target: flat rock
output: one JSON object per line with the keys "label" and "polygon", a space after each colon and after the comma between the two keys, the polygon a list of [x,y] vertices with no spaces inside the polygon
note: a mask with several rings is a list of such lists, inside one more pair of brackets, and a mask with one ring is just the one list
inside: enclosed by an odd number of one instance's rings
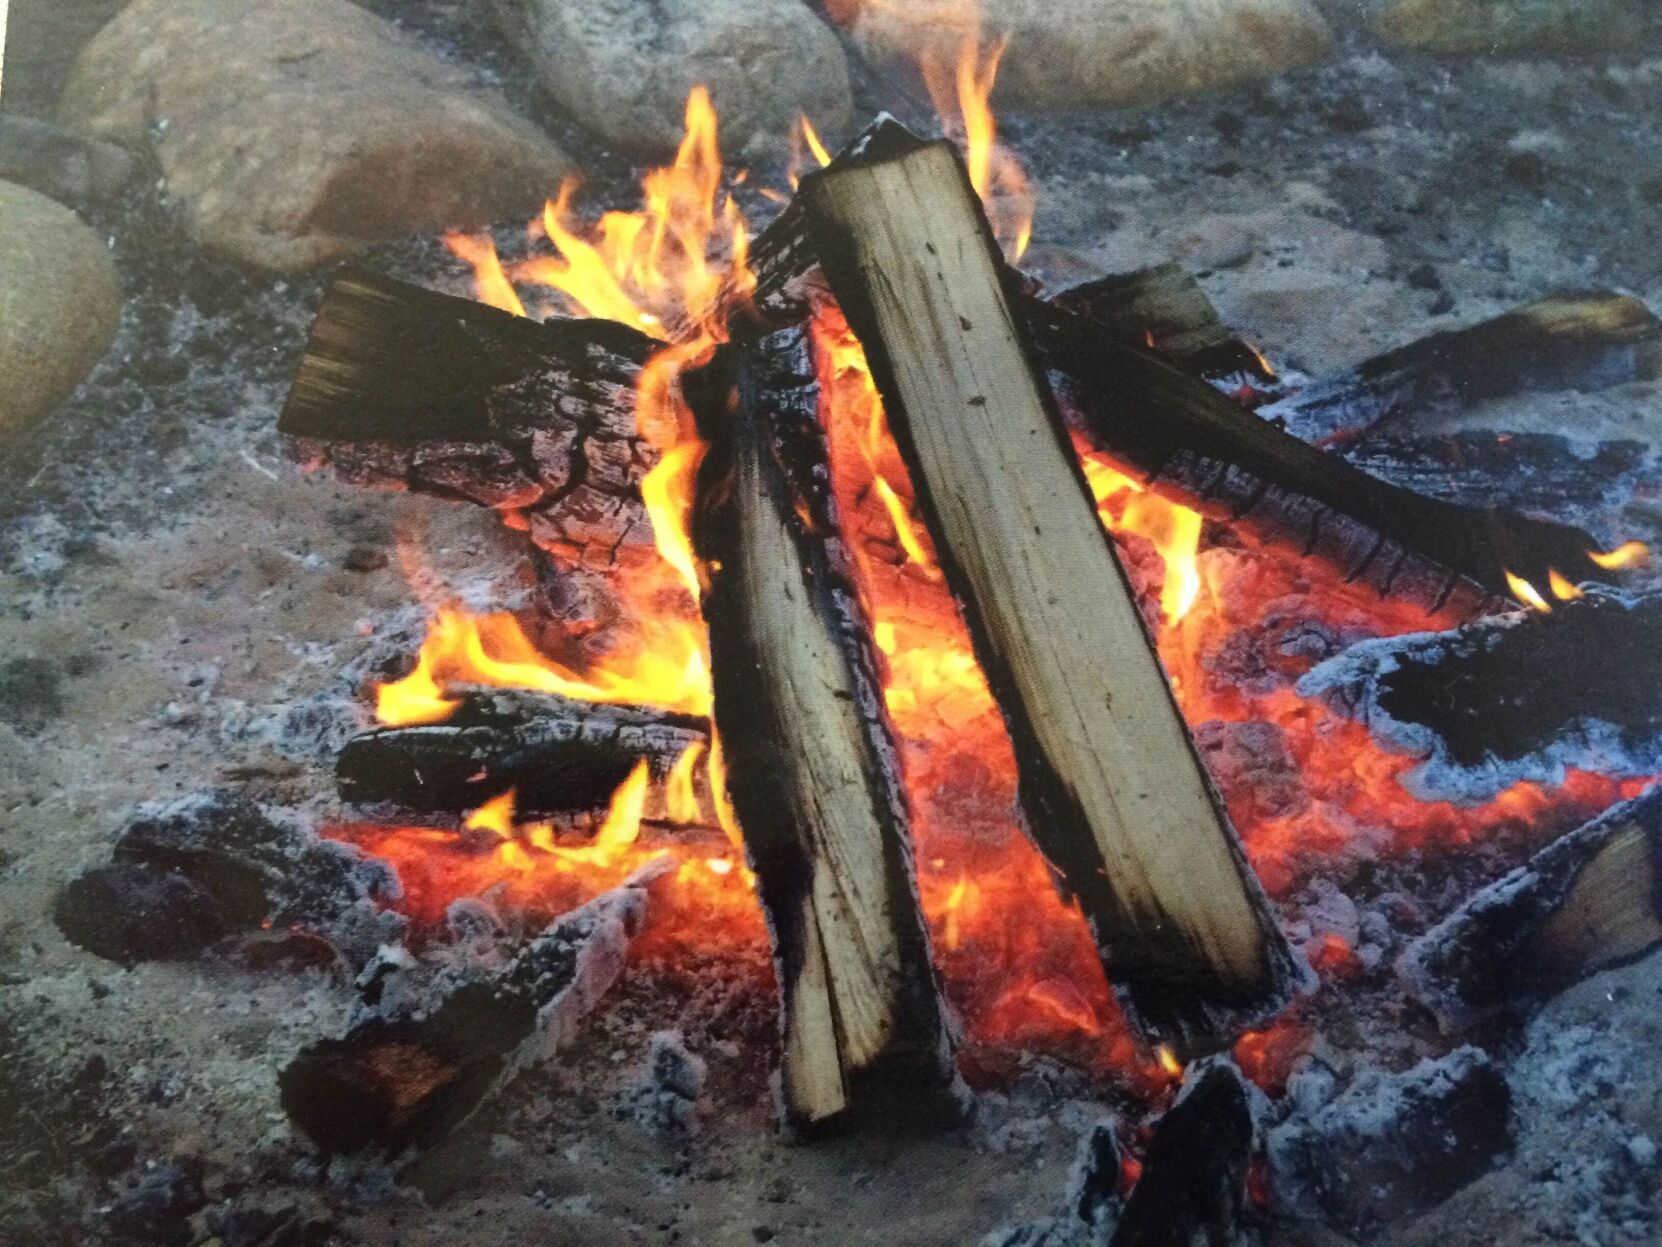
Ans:
{"label": "flat rock", "polygon": [[229,256],[279,271],[300,270],[343,256],[377,239],[530,215],[573,169],[571,163],[538,128],[511,112],[497,93],[479,87],[471,70],[441,62],[392,25],[344,0],[136,0],[86,45],[65,88],[58,115],[67,129],[153,155],[196,240]]}
{"label": "flat rock", "polygon": [[[1090,103],[1125,105],[1158,102],[1285,71],[1325,57],[1333,42],[1329,27],[1310,0],[1115,0],[1010,0],[986,9],[987,34],[1008,33],[1009,41],[998,72],[996,98],[1004,102],[1039,107],[1069,107]],[[950,63],[976,10],[958,0],[921,0],[910,4],[869,4],[858,7],[850,26],[857,46],[874,63],[915,61],[919,48],[932,41],[943,47]]]}
{"label": "flat rock", "polygon": [[487,0],[502,27],[524,46],[546,91],[583,126],[631,152],[655,156],[674,150],[682,135],[686,100],[694,86],[705,84],[717,111],[724,150],[751,158],[784,150],[797,115],[806,115],[818,129],[834,135],[848,127],[851,101],[846,59],[838,38],[799,0]]}
{"label": "flat rock", "polygon": [[30,426],[65,399],[108,348],[120,317],[121,291],[114,264],[104,243],[67,208],[29,188],[0,180],[0,378],[0,442]]}
{"label": "flat rock", "polygon": [[1576,52],[1629,46],[1640,34],[1642,0],[1393,0],[1377,17],[1376,30],[1383,38],[1402,45],[1442,52],[1504,52],[1509,51]]}

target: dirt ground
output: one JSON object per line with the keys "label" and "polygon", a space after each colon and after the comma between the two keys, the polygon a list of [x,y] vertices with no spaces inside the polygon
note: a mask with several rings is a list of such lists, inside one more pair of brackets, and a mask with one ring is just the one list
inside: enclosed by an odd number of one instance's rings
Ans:
{"label": "dirt ground", "polygon": [[[771,1133],[762,1105],[721,1107],[692,1138],[663,1138],[627,1112],[623,1092],[656,1025],[627,981],[587,1039],[424,1164],[419,1188],[397,1187],[375,1170],[324,1172],[277,1109],[275,1074],[300,1045],[343,1025],[351,993],[323,975],[265,975],[196,961],[119,968],[67,943],[50,919],[53,898],[78,869],[101,862],[136,804],[232,785],[271,801],[319,810],[331,792],[326,760],[296,749],[293,709],[342,692],[342,671],[412,605],[398,562],[354,557],[416,532],[434,570],[474,586],[514,576],[517,547],[486,513],[427,499],[370,494],[295,470],[275,434],[276,413],[328,274],[290,280],[238,269],[190,248],[148,185],[96,224],[112,240],[129,296],[117,345],[68,405],[0,455],[0,1171],[0,1245],[100,1240],[100,1209],[145,1168],[199,1158],[210,1204],[294,1208],[333,1227],[334,1241],[408,1247],[448,1244],[956,1244],[1058,1211],[1077,1140],[1103,1108],[1064,1071],[1037,1060],[1006,1094],[985,1096],[976,1124],[946,1139],[794,1145]],[[1662,13],[1644,44],[1615,59],[1437,59],[1386,52],[1351,32],[1328,64],[1261,85],[1151,110],[1005,117],[1005,137],[1030,165],[1039,191],[1036,260],[1082,277],[1177,258],[1197,273],[1228,321],[1280,363],[1317,373],[1565,286],[1616,286],[1661,309]],[[1620,1168],[1662,1135],[1662,1079],[1630,1054],[1653,1049],[1662,960],[1655,957],[1577,988],[1507,1051],[1537,1090],[1519,1113],[1520,1160],[1384,1242],[1449,1246],[1656,1242],[1656,1178]],[[4,107],[43,113],[76,45],[115,4],[13,1]],[[1548,397],[1496,405],[1470,418],[1493,426],[1662,442],[1662,389],[1645,383],[1586,400]],[[497,61],[513,99],[552,126],[594,173],[592,194],[626,204],[633,171],[532,100],[511,57]],[[371,4],[468,57],[498,59],[462,3]],[[369,264],[459,289],[462,274],[430,239],[381,247]],[[1269,1242],[1325,1244],[1326,1230],[1280,1229]],[[1656,536],[1662,516],[1634,511],[1631,535]],[[1589,1083],[1565,1073],[1578,1059],[1602,1071]]]}

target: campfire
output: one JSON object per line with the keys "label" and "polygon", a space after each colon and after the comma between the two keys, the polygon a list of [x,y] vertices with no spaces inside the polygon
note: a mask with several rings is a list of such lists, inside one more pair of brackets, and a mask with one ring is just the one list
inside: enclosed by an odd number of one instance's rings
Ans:
{"label": "campfire", "polygon": [[[1436,464],[1401,426],[1405,411],[1646,376],[1662,347],[1662,326],[1636,298],[1569,291],[1317,379],[1280,366],[1224,322],[1192,275],[1170,263],[1055,290],[1022,269],[1039,205],[990,108],[1000,49],[975,38],[923,67],[944,139],[882,116],[834,153],[803,117],[789,174],[775,187],[723,158],[709,94],[692,91],[679,153],[642,179],[640,207],[592,216],[582,186],[568,181],[523,233],[451,232],[443,242],[472,278],[468,294],[424,289],[360,267],[337,276],[318,310],[279,425],[304,467],[365,488],[414,491],[491,509],[520,542],[522,599],[481,605],[445,587],[412,538],[397,553],[427,616],[419,645],[381,650],[358,692],[361,724],[332,758],[339,804],[311,840],[270,809],[212,803],[133,825],[109,867],[183,879],[155,901],[183,913],[206,888],[227,931],[265,927],[264,946],[286,965],[359,901],[389,919],[378,952],[353,970],[358,1013],[284,1065],[281,1110],[320,1155],[410,1159],[449,1137],[528,1069],[570,1046],[619,981],[721,977],[761,1016],[735,1098],[764,1104],[795,1137],[947,1132],[1037,1062],[1069,1072],[1122,1115],[1090,1136],[1075,1178],[1081,1219],[1119,1225],[1114,1243],[1215,1241],[1326,1163],[1320,1139],[1287,1127],[1266,1154],[1254,1105],[1320,1057],[1324,1027],[1392,980],[1425,1031],[1456,1040],[1662,940],[1654,898],[1662,852],[1662,712],[1653,690],[1662,606],[1634,586],[1649,549],[1570,508],[1463,505],[1420,488],[1442,470],[1508,477],[1509,463]],[[1365,869],[1463,897],[1394,964],[1326,880]],[[1441,1074],[1486,1108],[1468,1143],[1487,1157],[1504,1148],[1505,1082],[1461,1048]],[[89,947],[112,937],[75,926],[111,884],[90,875],[74,884],[59,920]],[[655,1038],[665,1085],[699,1081],[697,1057]],[[1517,872],[1485,887],[1474,855],[1490,847]],[[181,925],[164,955],[206,941]]]}

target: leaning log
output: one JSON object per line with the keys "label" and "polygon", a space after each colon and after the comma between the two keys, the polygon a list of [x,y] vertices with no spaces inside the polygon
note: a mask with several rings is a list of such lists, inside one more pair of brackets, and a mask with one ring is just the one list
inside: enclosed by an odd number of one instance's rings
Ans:
{"label": "leaning log", "polygon": [[641,758],[648,760],[655,774],[662,777],[690,746],[707,741],[707,727],[703,719],[636,707],[593,704],[529,690],[478,688],[450,690],[459,703],[452,715],[439,723],[377,728],[348,741],[336,757],[336,782],[342,800],[361,805],[385,802],[418,812],[471,810],[510,787],[516,790],[516,808],[522,812],[544,814],[602,808]]}
{"label": "leaning log", "polygon": [[944,1012],[932,972],[912,867],[910,816],[869,632],[835,511],[813,365],[804,331],[792,328],[726,351],[696,383],[700,430],[710,443],[698,475],[692,534],[708,585],[701,604],[710,632],[714,716],[724,756],[728,791],[773,940],[781,1003],[781,1100],[786,1120],[807,1128],[836,1118],[903,1123],[955,1108]]}
{"label": "leaning log", "polygon": [[1143,1161],[1143,1170],[1128,1199],[1110,1247],[1190,1247],[1194,1244],[1227,1245],[1237,1241],[1236,1234],[1246,1202],[1246,1180],[1254,1136],[1250,1088],[1234,1065],[1220,1060],[1192,1068],[1176,1101],[1156,1125]]}
{"label": "leaning log", "polygon": [[1259,410],[1262,417],[1279,422],[1298,438],[1327,445],[1344,445],[1389,428],[1405,416],[1457,412],[1485,400],[1535,391],[1573,390],[1595,391],[1662,372],[1662,324],[1638,298],[1602,292],[1557,294],[1466,328],[1432,335],[1359,364],[1343,373],[1312,383],[1297,394]]}
{"label": "leaning log", "polygon": [[857,160],[811,176],[802,184],[819,257],[833,292],[866,352],[937,551],[1012,737],[1029,828],[1077,897],[1128,1015],[1145,1036],[1188,1050],[1215,1046],[1284,1005],[1302,976],[1199,761],[1051,397],[1032,366],[1004,284],[1005,270],[956,148],[942,141],[897,157]]}
{"label": "leaning log", "polygon": [[1637,958],[1662,943],[1662,787],[1653,787],[1640,797],[1620,805],[1550,845],[1527,864],[1471,897],[1452,915],[1411,945],[1397,967],[1410,992],[1434,1014],[1445,1033],[1455,1034],[1555,993],[1599,970]]}
{"label": "leaning log", "polygon": [[1064,412],[1089,445],[1117,459],[1156,492],[1250,533],[1265,543],[1323,559],[1350,580],[1395,599],[1463,617],[1484,613],[1511,595],[1508,573],[1545,587],[1553,570],[1573,580],[1608,578],[1589,556],[1598,544],[1584,531],[1508,510],[1465,507],[1388,484],[1258,418],[1152,350],[1104,334],[1093,322],[1031,299],[1023,305],[1024,316]]}
{"label": "leaning log", "polygon": [[431,1146],[450,1134],[521,1071],[547,1059],[574,1039],[576,1027],[623,972],[630,940],[645,922],[647,877],[641,875],[558,920],[526,945],[499,975],[455,985],[430,1012],[415,1018],[370,1017],[339,1038],[318,1042],[302,1050],[278,1077],[282,1106],[296,1126],[327,1156],[374,1150],[390,1157]]}
{"label": "leaning log", "polygon": [[1440,633],[1421,633],[1363,641],[1312,669],[1297,685],[1302,696],[1324,698],[1332,708],[1366,725],[1383,746],[1420,760],[1401,780],[1420,800],[1486,801],[1519,781],[1560,784],[1569,768],[1630,779],[1662,772],[1662,595],[1635,597],[1591,587],[1577,600],[1553,603],[1550,613],[1515,614]]}

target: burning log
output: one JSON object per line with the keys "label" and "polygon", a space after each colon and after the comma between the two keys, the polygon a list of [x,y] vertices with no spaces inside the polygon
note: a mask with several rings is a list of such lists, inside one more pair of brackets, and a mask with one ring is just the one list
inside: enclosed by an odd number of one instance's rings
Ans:
{"label": "burning log", "polygon": [[1481,1022],[1557,992],[1599,970],[1636,958],[1662,943],[1662,787],[1653,787],[1640,797],[1612,809],[1549,846],[1527,864],[1479,892],[1407,950],[1397,968],[1413,995],[1432,1011],[1445,1033],[1462,1033]]}
{"label": "burning log", "polygon": [[1382,595],[1467,617],[1493,608],[1513,592],[1507,573],[1544,586],[1553,571],[1576,580],[1608,578],[1608,573],[1588,556],[1598,543],[1579,529],[1500,509],[1478,509],[1431,498],[1386,483],[1260,419],[1145,347],[1104,334],[1097,324],[1031,299],[1023,307],[1039,354],[1065,411],[1090,443],[1141,474],[1150,489],[1248,532],[1266,543],[1324,559],[1353,581],[1374,587]]}
{"label": "burning log", "polygon": [[1267,398],[1276,397],[1276,374],[1253,347],[1229,331],[1195,278],[1179,264],[1172,262],[1128,273],[1112,275],[1071,288],[1054,298],[1055,305],[1099,324],[1118,341],[1153,348],[1193,376],[1215,383],[1237,378]]}
{"label": "burning log", "polygon": [[1541,390],[1598,390],[1656,374],[1662,367],[1662,324],[1639,299],[1607,292],[1557,294],[1463,329],[1439,333],[1366,361],[1341,374],[1313,383],[1297,394],[1260,410],[1260,416],[1280,422],[1299,439],[1326,444],[1351,444],[1410,413],[1462,410],[1484,400]]}
{"label": "burning log", "polygon": [[956,150],[943,141],[897,156],[871,155],[809,176],[803,186],[819,256],[832,290],[864,347],[938,553],[1012,737],[1030,831],[1077,896],[1128,1015],[1144,1034],[1187,1050],[1213,1046],[1283,1006],[1303,977],[1195,753],[1109,537],[1103,529],[1049,393],[1035,375],[1004,286],[1006,272]]}
{"label": "burning log", "polygon": [[1361,642],[1310,671],[1297,687],[1303,696],[1325,696],[1331,706],[1364,723],[1389,748],[1424,760],[1402,782],[1421,800],[1486,800],[1520,780],[1560,784],[1568,767],[1619,777],[1643,777],[1662,768],[1662,596],[1631,597],[1610,591],[1563,588],[1582,596],[1551,609],[1489,620],[1444,633],[1420,633]]}
{"label": "burning log", "polygon": [[711,444],[698,475],[693,537],[709,583],[702,604],[710,634],[715,716],[726,765],[727,787],[773,938],[782,1009],[781,1095],[786,1119],[807,1127],[845,1113],[868,1118],[898,1113],[903,1103],[945,1115],[955,1108],[944,1012],[934,979],[912,871],[909,813],[871,641],[835,513],[812,361],[803,331],[792,328],[729,350],[698,380],[700,427]]}
{"label": "burning log", "polygon": [[303,1049],[279,1076],[282,1105],[295,1125],[328,1155],[376,1149],[389,1156],[429,1147],[449,1134],[526,1067],[549,1059],[573,1039],[576,1027],[622,974],[630,939],[643,928],[649,879],[639,875],[560,919],[527,944],[499,975],[456,985],[433,1010],[418,1018],[370,1017],[342,1036]]}
{"label": "burning log", "polygon": [[695,718],[633,707],[587,703],[529,690],[482,688],[453,691],[461,703],[450,717],[439,723],[374,729],[347,742],[336,758],[336,779],[341,798],[356,805],[390,801],[405,809],[425,812],[471,810],[510,787],[516,789],[516,807],[525,812],[550,813],[601,808],[640,759],[646,758],[661,777],[690,746],[707,740],[706,724]]}
{"label": "burning log", "polygon": [[1195,1243],[1232,1244],[1246,1199],[1246,1179],[1254,1136],[1251,1091],[1237,1069],[1226,1061],[1206,1062],[1191,1071],[1178,1098],[1157,1124],[1144,1159],[1143,1171],[1126,1204],[1110,1247],[1188,1247]]}

